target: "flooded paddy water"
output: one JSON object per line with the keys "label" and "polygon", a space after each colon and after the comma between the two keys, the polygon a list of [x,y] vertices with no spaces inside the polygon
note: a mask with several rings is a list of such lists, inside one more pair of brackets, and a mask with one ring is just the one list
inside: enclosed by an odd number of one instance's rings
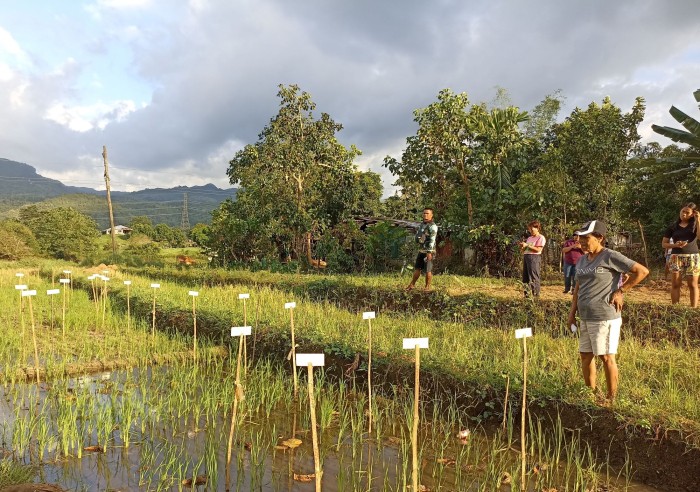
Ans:
{"label": "flooded paddy water", "polygon": [[[230,361],[212,357],[203,363],[137,369],[45,383],[38,392],[35,384],[7,384],[0,392],[0,455],[34,468],[37,481],[59,484],[65,489],[78,491],[181,490],[300,491],[315,490],[307,385],[301,383],[295,400],[290,370],[262,360],[249,368],[243,379],[244,394],[237,415],[227,484],[226,467],[232,403],[236,393]],[[342,380],[327,380],[320,370],[315,379],[316,410],[324,491],[374,490],[379,491],[408,490],[411,483],[411,461],[412,387],[384,387],[369,410],[364,390]],[[489,432],[476,425],[454,401],[421,401],[419,444],[420,481],[426,490],[463,491],[519,491],[520,466],[519,445],[510,420],[505,431]],[[608,470],[604,456],[596,456],[586,445],[556,422],[546,425],[532,420],[529,426],[527,471],[528,490],[552,492],[655,491],[625,478],[626,470]],[[367,429],[371,410],[372,430]]]}

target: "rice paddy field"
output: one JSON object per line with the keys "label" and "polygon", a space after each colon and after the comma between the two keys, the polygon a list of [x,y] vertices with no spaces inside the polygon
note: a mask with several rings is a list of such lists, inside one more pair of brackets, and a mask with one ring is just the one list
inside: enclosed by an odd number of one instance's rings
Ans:
{"label": "rice paddy field", "polygon": [[[700,489],[700,390],[700,357],[693,335],[693,312],[674,311],[672,336],[653,338],[628,334],[620,347],[621,393],[613,408],[601,406],[581,382],[576,338],[562,330],[556,306],[537,307],[489,294],[497,280],[456,278],[443,281],[464,284],[460,293],[440,283],[435,294],[400,294],[396,277],[326,277],[254,272],[122,270],[112,267],[82,268],[70,264],[0,264],[0,489],[22,483],[49,483],[75,491],[182,490],[414,490],[465,491],[687,491]],[[527,340],[527,382],[525,426],[521,426],[523,403],[523,343],[513,335],[527,323],[535,334]],[[664,306],[657,317],[641,300],[629,310],[648,317],[625,322],[644,331],[663,320]],[[428,338],[430,347],[420,350],[419,393],[415,396],[416,351],[403,349],[404,338]],[[294,367],[293,352],[325,354],[324,367]],[[467,300],[473,304],[440,317],[432,308],[436,303],[456,307]],[[231,327],[251,327],[246,338],[231,337]],[[376,319],[362,319],[365,311],[376,311]]]}

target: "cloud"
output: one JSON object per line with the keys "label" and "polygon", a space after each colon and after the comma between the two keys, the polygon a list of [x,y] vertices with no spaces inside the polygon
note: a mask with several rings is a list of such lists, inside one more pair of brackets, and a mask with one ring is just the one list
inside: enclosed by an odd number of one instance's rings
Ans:
{"label": "cloud", "polygon": [[[384,155],[400,156],[406,137],[416,132],[412,112],[433,102],[441,88],[467,92],[472,102],[491,101],[498,85],[509,90],[513,103],[527,110],[559,88],[566,99],[560,118],[608,95],[626,111],[638,95],[647,98],[647,116],[639,131],[645,136],[669,144],[650,131],[650,123],[672,124],[666,112],[673,103],[693,113],[692,93],[700,79],[700,2],[665,0],[565,2],[504,0],[463,2],[452,0],[353,1],[337,0],[254,0],[124,1],[100,1],[89,4],[94,19],[76,18],[74,30],[82,35],[70,40],[72,62],[59,65],[62,70],[30,68],[29,61],[44,53],[25,53],[23,69],[16,59],[23,52],[10,32],[0,29],[0,50],[7,44],[14,54],[9,62],[0,58],[0,145],[8,155],[44,170],[80,169],[89,174],[104,145],[108,145],[114,166],[133,170],[115,175],[113,186],[181,185],[193,180],[226,183],[225,169],[236,150],[253,141],[278,110],[277,84],[297,84],[317,102],[317,114],[325,111],[344,126],[339,136],[344,145],[356,144],[363,152],[357,165],[381,173],[386,187],[395,180],[381,166]],[[111,73],[101,72],[104,59],[112,62]],[[130,86],[152,92],[135,94]],[[33,144],[37,138],[46,143],[39,148]],[[72,26],[61,24],[64,33]],[[6,25],[0,12],[0,27]]]}

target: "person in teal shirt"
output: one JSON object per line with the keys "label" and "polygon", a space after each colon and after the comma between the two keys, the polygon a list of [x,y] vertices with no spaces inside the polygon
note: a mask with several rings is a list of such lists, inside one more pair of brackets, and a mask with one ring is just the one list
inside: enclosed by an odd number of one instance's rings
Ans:
{"label": "person in teal shirt", "polygon": [[415,239],[419,246],[419,252],[416,258],[413,277],[406,290],[412,290],[420,276],[422,271],[425,271],[426,282],[424,290],[429,291],[431,288],[433,261],[436,250],[436,243],[438,228],[433,219],[433,211],[430,207],[423,210],[423,221],[419,227],[415,235]]}

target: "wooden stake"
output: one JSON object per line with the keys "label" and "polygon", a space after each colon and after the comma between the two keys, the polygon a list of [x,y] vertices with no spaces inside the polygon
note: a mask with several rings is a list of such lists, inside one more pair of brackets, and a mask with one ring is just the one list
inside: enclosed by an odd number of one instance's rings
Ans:
{"label": "wooden stake", "polygon": [[527,378],[527,345],[526,341],[528,337],[532,336],[532,329],[530,328],[517,329],[515,333],[516,338],[522,338],[523,342],[523,390],[522,397],[521,420],[521,482],[520,487],[521,491],[526,491],[527,487],[526,476],[526,464],[526,414],[527,406],[526,408]]}
{"label": "wooden stake", "polygon": [[33,312],[33,307],[31,298],[32,296],[31,292],[36,292],[34,291],[26,291],[27,296],[29,297],[28,301],[30,313],[30,317],[32,330],[32,335],[34,350],[34,361],[36,376],[37,384],[40,385],[39,363],[38,344],[37,346],[36,333]]}
{"label": "wooden stake", "polygon": [[198,293],[194,291],[190,291],[189,294],[192,298],[193,325],[193,348],[194,358],[195,364],[197,361],[197,328],[196,305],[196,298]]}
{"label": "wooden stake", "polygon": [[415,492],[419,491],[419,474],[418,451],[418,436],[419,414],[419,391],[420,385],[419,381],[420,369],[420,348],[417,343],[415,346],[415,374],[414,397],[414,410],[412,432],[412,490]]}
{"label": "wooden stake", "polygon": [[502,427],[503,431],[506,431],[507,419],[508,405],[509,391],[510,375],[507,375],[506,387],[504,403],[504,413]]}
{"label": "wooden stake", "polygon": [[314,460],[315,470],[315,488],[316,492],[321,492],[322,472],[320,465],[320,461],[316,423],[315,394],[314,396],[313,366],[310,361],[307,366],[308,391],[310,403],[310,411]]}
{"label": "wooden stake", "polygon": [[235,391],[232,409],[230,427],[227,450],[227,458],[225,476],[225,488],[226,492],[230,492],[230,466],[232,453],[233,437],[235,431],[235,427],[237,415],[239,396],[243,394],[240,381],[241,356],[243,349],[243,336],[240,336],[237,358],[235,384]]}
{"label": "wooden stake", "polygon": [[285,304],[285,308],[289,309],[290,313],[291,341],[291,353],[293,373],[294,397],[296,400],[298,396],[298,381],[296,361],[296,351],[295,334],[294,319],[293,312],[297,303],[291,302]]}

